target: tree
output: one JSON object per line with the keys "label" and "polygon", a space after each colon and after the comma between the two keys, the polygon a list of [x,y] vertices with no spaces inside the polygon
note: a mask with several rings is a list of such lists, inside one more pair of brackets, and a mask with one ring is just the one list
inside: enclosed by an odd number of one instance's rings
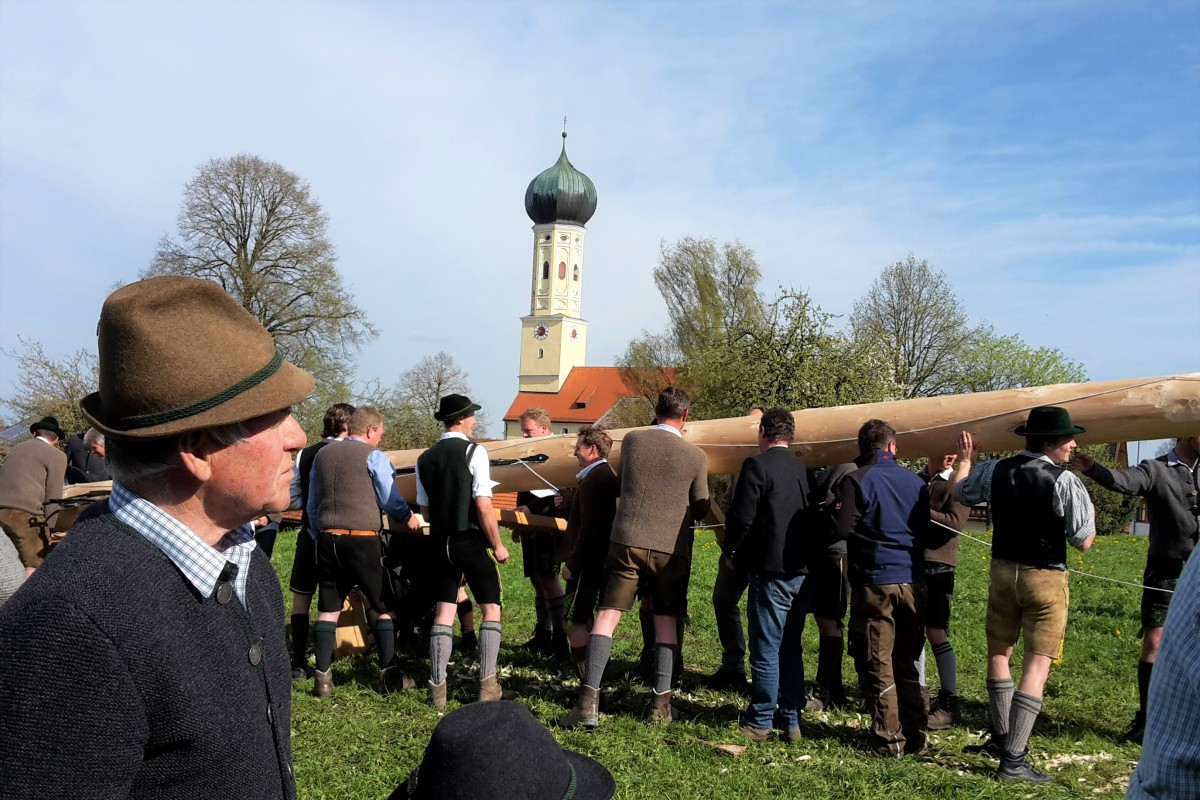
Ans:
{"label": "tree", "polygon": [[248,154],[208,161],[184,188],[183,204],[177,220],[177,241],[163,236],[152,263],[141,276],[178,274],[213,280],[223,287],[271,333],[285,358],[313,372],[319,382],[337,384],[353,365],[352,357],[360,344],[378,334],[344,288],[336,266],[336,254],[326,235],[328,218],[310,192],[308,184],[278,164]]}
{"label": "tree", "polygon": [[85,396],[95,391],[98,385],[98,367],[96,355],[83,348],[56,361],[47,355],[40,343],[18,337],[21,349],[16,351],[4,351],[4,355],[16,361],[16,378],[15,393],[3,399],[4,404],[14,411],[19,420],[31,422],[44,416],[55,416],[63,429],[69,433],[83,432],[88,426],[79,409],[79,401]]}
{"label": "tree", "polygon": [[1018,335],[1000,336],[988,325],[974,329],[972,338],[959,358],[959,365],[951,382],[953,393],[979,392],[1086,381],[1087,377],[1082,365],[1070,360],[1058,349],[1044,347],[1033,349]]}
{"label": "tree", "polygon": [[971,342],[973,335],[961,300],[954,292],[944,273],[931,267],[925,260],[917,261],[911,253],[905,261],[897,262],[885,268],[865,296],[856,303],[850,318],[850,328],[855,340],[879,343],[888,355],[895,381],[902,387],[905,398],[939,395],[956,391],[954,382],[961,357]]}
{"label": "tree", "polygon": [[[423,357],[416,365],[404,373],[391,389],[382,389],[376,380],[363,389],[359,402],[377,406],[385,418],[384,440],[381,445],[384,449],[410,449],[433,446],[444,428],[432,415],[438,408],[440,398],[451,393],[469,395],[471,390],[468,380],[468,373],[456,364],[451,356],[440,350],[436,355]],[[477,437],[485,436],[488,423],[486,412],[480,410],[473,435]]]}

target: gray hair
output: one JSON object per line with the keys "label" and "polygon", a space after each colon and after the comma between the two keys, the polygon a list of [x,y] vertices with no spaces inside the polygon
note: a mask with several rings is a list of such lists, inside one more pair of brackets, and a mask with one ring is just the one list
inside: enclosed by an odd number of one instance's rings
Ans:
{"label": "gray hair", "polygon": [[89,445],[105,445],[105,438],[104,434],[89,426],[83,437],[85,443]]}
{"label": "gray hair", "polygon": [[234,446],[244,441],[251,434],[246,422],[237,422],[159,439],[140,440],[113,437],[107,444],[105,460],[114,479],[128,488],[140,486],[152,481],[161,480],[182,467],[180,452],[186,438],[201,435],[205,436],[220,447]]}

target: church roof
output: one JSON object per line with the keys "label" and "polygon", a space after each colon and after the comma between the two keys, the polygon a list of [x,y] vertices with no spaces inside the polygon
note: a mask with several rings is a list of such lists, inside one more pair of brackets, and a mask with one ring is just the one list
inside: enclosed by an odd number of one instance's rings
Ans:
{"label": "church roof", "polygon": [[528,215],[535,224],[562,222],[585,225],[595,213],[597,205],[597,195],[595,186],[589,177],[575,168],[568,159],[565,150],[565,131],[562,152],[556,163],[536,176],[529,184],[525,197],[525,208]]}
{"label": "church roof", "polygon": [[597,421],[623,398],[638,395],[625,385],[617,367],[573,367],[558,393],[538,392],[519,392],[505,414],[504,421],[514,421],[529,407],[538,407],[545,409],[553,422],[588,423]]}

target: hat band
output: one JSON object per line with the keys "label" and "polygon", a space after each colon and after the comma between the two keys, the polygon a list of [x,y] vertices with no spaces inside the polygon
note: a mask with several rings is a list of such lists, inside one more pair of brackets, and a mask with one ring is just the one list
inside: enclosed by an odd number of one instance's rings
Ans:
{"label": "hat band", "polygon": [[577,786],[577,776],[573,765],[568,760],[567,765],[570,772],[570,781],[566,791],[561,800],[573,800]]}
{"label": "hat band", "polygon": [[277,349],[273,359],[261,369],[224,390],[190,405],[164,411],[125,417],[118,421],[125,430],[134,430],[173,422],[188,418],[212,409],[262,383],[277,372],[283,363],[282,356]]}

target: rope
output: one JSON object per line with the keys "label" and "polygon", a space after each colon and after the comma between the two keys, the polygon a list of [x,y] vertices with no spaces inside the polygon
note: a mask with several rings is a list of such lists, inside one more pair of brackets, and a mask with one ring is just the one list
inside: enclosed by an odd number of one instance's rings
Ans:
{"label": "rope", "polygon": [[[1068,573],[1101,580],[1134,588],[1148,589],[1165,593],[1173,594],[1174,590],[1163,589],[1156,587],[1152,587],[1137,583],[1126,581],[1092,573],[1072,569],[1068,569]],[[952,528],[934,520],[934,524],[955,532],[960,536],[991,548],[992,544],[986,540],[980,539],[964,532],[960,532],[956,531]]]}

